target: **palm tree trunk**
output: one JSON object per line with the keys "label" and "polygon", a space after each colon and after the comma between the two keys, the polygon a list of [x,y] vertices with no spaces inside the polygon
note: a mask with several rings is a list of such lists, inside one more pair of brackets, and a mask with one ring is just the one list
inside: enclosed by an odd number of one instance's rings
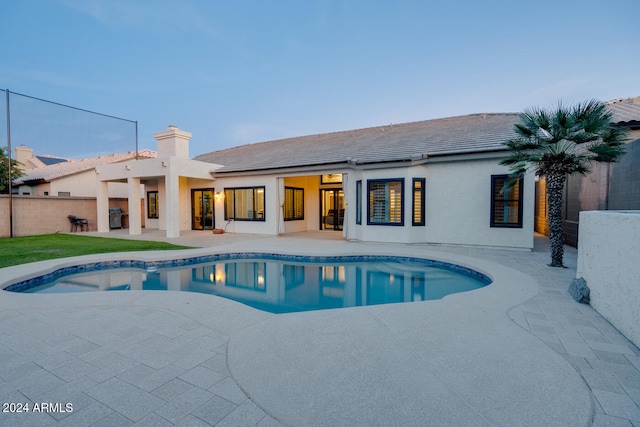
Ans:
{"label": "palm tree trunk", "polygon": [[563,228],[562,210],[563,200],[563,191],[566,175],[563,173],[551,172],[547,174],[546,184],[549,210],[548,214],[549,228],[549,237],[551,248],[551,262],[550,266],[555,267],[564,267],[563,262],[563,258],[565,238]]}

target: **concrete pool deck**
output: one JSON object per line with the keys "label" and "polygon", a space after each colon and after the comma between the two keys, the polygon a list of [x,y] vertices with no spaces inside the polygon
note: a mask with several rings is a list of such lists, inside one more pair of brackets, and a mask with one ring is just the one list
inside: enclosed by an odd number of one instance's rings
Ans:
{"label": "concrete pool deck", "polygon": [[[494,277],[494,283],[485,288],[432,301],[273,315],[210,295],[148,291],[43,295],[0,292],[0,396],[2,403],[30,403],[30,413],[0,413],[0,425],[24,426],[205,425],[280,425],[595,426],[640,426],[640,351],[589,306],[577,304],[565,293],[576,268],[576,250],[565,248],[566,270],[547,267],[549,256],[545,238],[537,237],[534,252],[420,245],[346,243],[335,233],[308,233],[277,237],[183,232],[183,236],[169,242],[199,247],[193,253],[253,251],[304,254],[392,254],[433,258],[465,265]],[[57,260],[0,270],[0,288],[20,277],[66,264],[72,260]],[[184,258],[185,251],[80,257],[75,260]],[[33,412],[33,403],[71,403],[74,411]],[[147,231],[139,236],[128,236],[125,231],[111,232],[108,236],[165,241],[162,232]]]}

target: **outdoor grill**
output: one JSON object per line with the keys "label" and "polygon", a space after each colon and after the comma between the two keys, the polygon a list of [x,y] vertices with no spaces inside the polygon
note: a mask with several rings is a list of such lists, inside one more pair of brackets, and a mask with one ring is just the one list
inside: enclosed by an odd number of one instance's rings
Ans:
{"label": "outdoor grill", "polygon": [[109,223],[110,229],[118,228],[122,228],[122,209],[120,208],[110,208],[109,211]]}

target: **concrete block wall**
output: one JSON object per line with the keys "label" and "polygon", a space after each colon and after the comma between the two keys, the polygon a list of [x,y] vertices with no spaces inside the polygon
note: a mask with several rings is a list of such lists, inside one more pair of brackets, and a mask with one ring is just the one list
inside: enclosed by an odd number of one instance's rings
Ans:
{"label": "concrete block wall", "polygon": [[640,252],[640,210],[636,211],[589,211],[580,213],[580,244],[578,250],[578,262],[576,276],[584,278],[591,292],[591,305],[615,327],[637,346],[640,346],[640,264],[637,259]]}
{"label": "concrete block wall", "polygon": [[[96,199],[92,198],[20,196],[13,196],[13,236],[22,236],[57,233],[58,232],[70,232],[70,224],[67,216],[72,215],[88,219],[89,223],[89,230],[95,231],[97,222]],[[0,200],[0,237],[7,237],[11,235],[10,228],[9,199],[8,195],[1,195]]]}
{"label": "concrete block wall", "polygon": [[627,144],[627,152],[618,163],[612,164],[610,176],[608,209],[617,210],[623,209],[640,210],[640,139]]}
{"label": "concrete block wall", "polygon": [[591,171],[587,176],[575,175],[569,176],[565,186],[564,211],[564,221],[563,226],[567,245],[579,247],[579,215],[581,211],[604,210],[640,210],[640,139],[636,139],[626,144],[627,153],[616,163],[610,164],[591,164]]}

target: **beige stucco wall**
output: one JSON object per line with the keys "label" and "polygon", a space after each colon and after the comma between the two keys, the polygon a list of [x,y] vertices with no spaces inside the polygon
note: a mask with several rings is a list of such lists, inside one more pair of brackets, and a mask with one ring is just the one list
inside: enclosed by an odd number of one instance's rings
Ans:
{"label": "beige stucco wall", "polygon": [[[13,236],[21,236],[46,234],[70,231],[70,225],[67,216],[72,215],[89,219],[89,230],[96,231],[96,198],[51,197],[25,196],[13,196]],[[0,198],[0,237],[10,237],[9,197],[3,194]]]}
{"label": "beige stucco wall", "polygon": [[[58,196],[59,192],[68,193],[73,197],[96,197],[96,175],[94,169],[55,179],[50,182],[32,186],[23,185],[19,186],[19,190],[20,194],[27,194],[35,196],[46,196],[45,192],[50,196]],[[109,196],[113,198],[126,198],[128,193],[127,187],[125,183],[110,182],[108,185]]]}
{"label": "beige stucco wall", "polygon": [[304,188],[304,220],[300,220],[284,221],[285,233],[308,231],[316,231],[320,229],[319,184],[319,178],[316,174],[311,176],[304,176],[284,177],[284,183],[285,187],[289,187]]}
{"label": "beige stucco wall", "polygon": [[590,291],[591,305],[629,339],[636,345],[640,347],[640,265],[637,258],[640,253],[640,211],[585,211],[580,213],[578,260],[576,276],[585,278]]}

